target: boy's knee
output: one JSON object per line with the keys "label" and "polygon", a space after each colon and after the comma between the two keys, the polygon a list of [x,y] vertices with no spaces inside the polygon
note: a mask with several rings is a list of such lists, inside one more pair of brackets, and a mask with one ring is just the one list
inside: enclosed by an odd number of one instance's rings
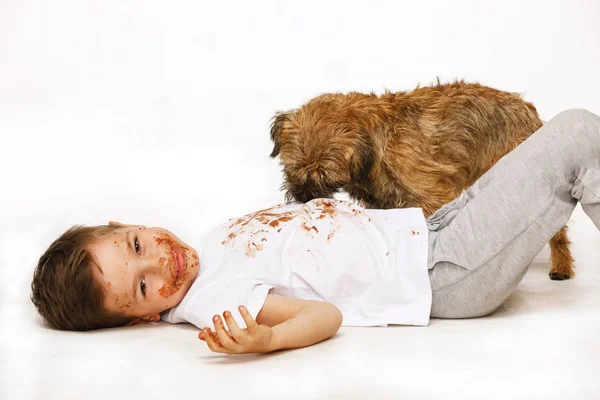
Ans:
{"label": "boy's knee", "polygon": [[600,117],[597,115],[585,109],[570,109],[561,112],[547,124],[554,139],[546,144],[550,146],[556,146],[565,150],[569,148],[575,150],[571,153],[581,162],[582,146],[586,146],[587,150],[593,149],[592,153],[586,150],[585,154],[596,154],[600,149]]}
{"label": "boy's knee", "polygon": [[593,123],[600,124],[600,117],[597,115],[585,109],[569,109],[559,113],[555,118],[560,121],[564,123],[571,123],[569,124],[578,123],[584,123],[582,124]]}

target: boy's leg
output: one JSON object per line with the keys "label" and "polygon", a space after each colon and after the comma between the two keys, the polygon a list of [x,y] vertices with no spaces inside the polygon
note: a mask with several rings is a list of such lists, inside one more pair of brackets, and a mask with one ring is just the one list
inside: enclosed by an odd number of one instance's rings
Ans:
{"label": "boy's leg", "polygon": [[494,311],[520,282],[533,259],[556,232],[567,223],[578,201],[582,203],[583,210],[600,230],[600,139],[600,117],[584,110],[568,110],[556,116],[496,164],[459,198],[444,206],[429,218],[429,271],[433,294],[432,317],[449,318],[466,318],[486,315]]}

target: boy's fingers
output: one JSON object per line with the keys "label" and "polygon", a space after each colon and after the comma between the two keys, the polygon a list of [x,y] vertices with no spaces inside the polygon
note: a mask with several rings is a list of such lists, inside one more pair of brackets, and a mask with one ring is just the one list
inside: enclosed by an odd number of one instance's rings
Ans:
{"label": "boy's fingers", "polygon": [[224,347],[233,350],[235,349],[237,344],[228,333],[225,329],[221,318],[216,314],[213,318],[215,328],[220,344]]}
{"label": "boy's fingers", "polygon": [[222,344],[220,342],[218,337],[216,333],[214,332],[209,328],[209,333],[210,337],[214,343],[215,343],[218,348],[222,349],[224,348]]}
{"label": "boy's fingers", "polygon": [[[203,330],[198,333],[198,338],[203,341],[206,341],[207,337],[207,336],[214,335],[214,333],[210,332],[208,335],[204,333],[204,331]],[[216,341],[217,341],[216,337],[215,340]]]}
{"label": "boy's fingers", "polygon": [[242,343],[246,338],[246,332],[240,329],[234,319],[230,311],[225,311],[223,314],[227,324],[230,332],[233,337],[238,343]]}
{"label": "boy's fingers", "polygon": [[206,329],[205,327],[204,334],[205,340],[207,344],[211,351],[216,352],[222,352],[219,345],[217,344],[215,339],[211,334],[207,327]]}
{"label": "boy's fingers", "polygon": [[257,327],[258,326],[255,320],[244,306],[239,306],[239,310],[246,324],[249,333],[252,333]]}

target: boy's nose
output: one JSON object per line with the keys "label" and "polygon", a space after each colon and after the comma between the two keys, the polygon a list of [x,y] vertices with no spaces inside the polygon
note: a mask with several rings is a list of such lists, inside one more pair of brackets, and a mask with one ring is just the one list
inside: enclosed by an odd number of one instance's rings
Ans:
{"label": "boy's nose", "polygon": [[146,256],[142,263],[142,268],[146,273],[150,273],[158,275],[163,276],[167,273],[169,260],[163,251],[163,255],[154,254]]}

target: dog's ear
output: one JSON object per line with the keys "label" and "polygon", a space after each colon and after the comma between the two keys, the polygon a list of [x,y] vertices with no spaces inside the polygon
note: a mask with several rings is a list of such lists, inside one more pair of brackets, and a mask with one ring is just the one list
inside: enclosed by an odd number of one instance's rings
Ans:
{"label": "dog's ear", "polygon": [[278,156],[281,148],[282,140],[282,134],[285,124],[290,122],[289,118],[290,112],[279,112],[273,117],[270,131],[270,135],[274,145],[273,149],[270,155],[273,158]]}

